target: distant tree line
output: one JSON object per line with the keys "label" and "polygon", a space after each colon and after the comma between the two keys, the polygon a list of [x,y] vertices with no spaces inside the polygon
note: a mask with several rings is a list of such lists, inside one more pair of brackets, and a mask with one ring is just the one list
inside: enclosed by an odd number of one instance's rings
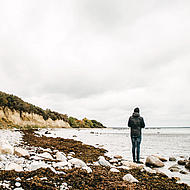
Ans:
{"label": "distant tree line", "polygon": [[82,119],[84,120],[79,120],[73,117],[69,117],[65,114],[57,113],[59,112],[52,111],[49,109],[43,110],[43,109],[39,107],[23,101],[22,99],[16,96],[5,93],[0,91],[0,105],[3,109],[4,112],[6,107],[7,107],[13,111],[15,111],[13,110],[19,111],[21,118],[23,112],[31,113],[40,115],[42,116],[44,120],[46,120],[50,118],[55,121],[56,120],[62,120],[69,123],[71,127],[76,128],[100,128],[104,127],[101,123],[96,121],[97,120],[89,120],[86,118]]}
{"label": "distant tree line", "polygon": [[76,128],[104,128],[104,126],[99,122],[95,120],[90,120],[86,118],[85,118],[81,120],[79,120],[73,117],[69,117],[69,125],[70,123],[71,127]]}

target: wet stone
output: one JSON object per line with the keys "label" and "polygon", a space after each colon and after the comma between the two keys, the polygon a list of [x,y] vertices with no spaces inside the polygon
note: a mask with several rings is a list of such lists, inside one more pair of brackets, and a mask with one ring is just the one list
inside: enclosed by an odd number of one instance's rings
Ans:
{"label": "wet stone", "polygon": [[181,170],[180,173],[183,174],[189,174],[185,171]]}
{"label": "wet stone", "polygon": [[170,156],[169,161],[176,161],[176,158],[175,157],[171,157]]}
{"label": "wet stone", "polygon": [[188,160],[179,160],[178,163],[180,165],[186,165],[187,161]]}

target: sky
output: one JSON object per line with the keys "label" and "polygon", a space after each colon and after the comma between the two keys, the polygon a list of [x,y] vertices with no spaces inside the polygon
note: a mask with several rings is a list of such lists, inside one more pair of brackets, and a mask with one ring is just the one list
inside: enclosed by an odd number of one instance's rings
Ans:
{"label": "sky", "polygon": [[190,126],[190,34],[190,0],[184,0],[87,0],[35,0],[31,1],[21,0],[0,0],[0,91],[16,95],[26,101],[38,106],[62,113],[81,119],[85,117],[98,120],[108,127],[127,126],[127,122],[135,107],[140,107],[140,113],[144,118],[146,126]]}

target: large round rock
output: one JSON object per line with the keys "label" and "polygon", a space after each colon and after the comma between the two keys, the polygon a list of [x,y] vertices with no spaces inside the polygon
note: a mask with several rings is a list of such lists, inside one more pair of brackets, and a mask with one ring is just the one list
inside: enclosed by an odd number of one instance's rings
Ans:
{"label": "large round rock", "polygon": [[164,165],[164,163],[156,157],[152,155],[153,156],[148,156],[146,159],[146,163],[145,164],[150,167],[163,167]]}

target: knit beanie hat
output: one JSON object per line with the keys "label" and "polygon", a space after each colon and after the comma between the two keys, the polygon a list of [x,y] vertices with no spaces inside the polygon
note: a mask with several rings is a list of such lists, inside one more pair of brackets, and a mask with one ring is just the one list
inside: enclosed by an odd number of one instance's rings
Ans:
{"label": "knit beanie hat", "polygon": [[138,107],[134,109],[134,112],[139,113],[140,111]]}

